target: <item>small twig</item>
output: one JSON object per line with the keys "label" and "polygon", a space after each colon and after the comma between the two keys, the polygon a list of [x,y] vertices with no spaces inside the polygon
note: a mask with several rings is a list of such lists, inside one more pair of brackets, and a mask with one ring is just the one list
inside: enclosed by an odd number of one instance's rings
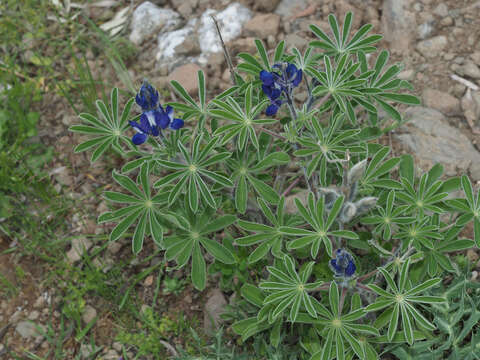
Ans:
{"label": "small twig", "polygon": [[363,284],[361,283],[357,283],[357,286],[362,289],[373,293],[375,292]]}
{"label": "small twig", "polygon": [[331,94],[332,93],[328,93],[322,97],[318,102],[318,103],[315,104],[315,108],[319,108],[330,98]]}
{"label": "small twig", "polygon": [[231,80],[233,85],[236,85],[235,73],[232,61],[227,48],[223,40],[218,22],[216,18],[212,15],[211,16],[217,31],[223,50],[226,61],[229,69]]}
{"label": "small twig", "polygon": [[293,188],[297,185],[300,180],[300,177],[299,177],[295,179],[287,188],[282,194],[282,196],[284,196],[288,195]]}
{"label": "small twig", "polygon": [[376,269],[368,273],[357,278],[357,282],[361,282],[376,274],[378,271],[378,269]]}
{"label": "small twig", "polygon": [[350,156],[349,149],[347,149],[345,155],[345,159],[342,163],[343,173],[343,180],[342,178],[343,187],[349,187],[351,184],[348,183],[348,176],[349,166]]}
{"label": "small twig", "polygon": [[297,13],[290,17],[288,20],[292,21],[298,18],[309,16],[314,14],[318,6],[319,5],[314,2],[313,2],[304,10]]}
{"label": "small twig", "polygon": [[478,91],[480,89],[477,85],[470,81],[466,79],[460,77],[454,74],[453,73],[450,77],[454,80],[459,82],[469,88],[474,91]]}
{"label": "small twig", "polygon": [[343,309],[345,299],[347,292],[347,288],[343,286],[342,291],[339,306],[339,314],[341,314]]}
{"label": "small twig", "polygon": [[282,140],[285,141],[287,141],[287,138],[272,131],[264,128],[260,128],[260,130],[272,136]]}
{"label": "small twig", "polygon": [[179,355],[175,348],[170,344],[167,342],[163,340],[159,340],[160,343],[169,351],[170,351],[173,356],[178,357]]}
{"label": "small twig", "polygon": [[317,291],[328,290],[330,287],[330,283],[332,282],[328,282],[326,283],[325,283],[314,289],[310,290],[308,290],[312,292]]}

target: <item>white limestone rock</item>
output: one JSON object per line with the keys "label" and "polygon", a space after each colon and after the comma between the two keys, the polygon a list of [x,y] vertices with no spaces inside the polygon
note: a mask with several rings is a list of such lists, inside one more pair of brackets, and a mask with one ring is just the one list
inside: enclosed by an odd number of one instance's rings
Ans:
{"label": "white limestone rock", "polygon": [[136,8],[132,17],[132,31],[130,35],[130,39],[134,44],[139,45],[147,39],[157,33],[170,31],[178,28],[181,24],[181,15],[170,9],[162,9],[150,2],[146,1]]}
{"label": "white limestone rock", "polygon": [[222,11],[218,12],[212,9],[208,9],[201,15],[198,33],[199,43],[203,55],[200,60],[201,62],[205,62],[208,54],[213,53],[221,52],[222,49],[215,26],[211,17],[213,15],[217,20],[219,24],[224,42],[227,42],[233,40],[241,35],[244,24],[252,18],[252,12],[246,7],[238,3],[232,3]]}

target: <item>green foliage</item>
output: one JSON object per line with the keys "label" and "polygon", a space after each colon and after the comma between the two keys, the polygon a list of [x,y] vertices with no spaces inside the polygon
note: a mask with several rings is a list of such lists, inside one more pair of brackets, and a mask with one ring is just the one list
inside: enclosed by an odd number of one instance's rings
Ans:
{"label": "green foliage", "polygon": [[[204,290],[208,283],[207,274],[219,273],[221,287],[241,293],[242,297],[226,316],[234,322],[232,329],[241,339],[261,348],[262,355],[306,359],[375,359],[392,344],[419,345],[439,327],[435,309],[451,299],[430,293],[446,273],[459,273],[449,253],[470,248],[475,240],[460,238],[459,234],[467,223],[473,220],[477,245],[480,232],[479,201],[468,178],[442,180],[443,167],[436,165],[425,174],[416,174],[412,156],[391,157],[391,149],[378,143],[379,136],[404,123],[394,104],[418,105],[419,98],[404,92],[412,86],[396,77],[401,70],[399,63],[388,67],[389,52],[380,51],[372,68],[367,61],[366,53],[373,53],[381,35],[368,35],[372,25],[366,25],[350,36],[352,17],[350,13],[345,16],[342,30],[333,14],[329,19],[332,37],[313,25],[311,29],[320,40],[313,41],[303,55],[295,48],[288,54],[282,41],[275,50],[272,63],[263,42],[256,40],[257,56],[241,53],[234,86],[208,102],[204,73],[198,72],[199,91],[197,102],[177,81],[170,84],[185,104],[177,102],[171,104],[187,122],[183,130],[162,132],[157,142],[151,133],[146,147],[134,147],[124,134],[133,100],[128,101],[122,116],[118,117],[118,89],[113,89],[109,108],[102,102],[97,102],[99,119],[94,115],[80,115],[89,126],[77,125],[70,129],[95,136],[79,146],[81,151],[94,147],[93,162],[110,147],[128,159],[121,172],[113,171],[113,178],[127,193],[106,190],[103,197],[122,206],[99,216],[99,222],[117,222],[110,235],[112,241],[122,236],[131,236],[134,254],[140,253],[145,237],[151,236],[168,261],[175,261],[177,268],[190,266],[191,281],[196,289]],[[123,335],[123,341],[149,351],[161,351],[151,334]],[[300,69],[308,92],[307,100],[299,107],[294,94]],[[295,185],[308,190],[306,199],[294,198],[295,210],[287,212],[287,197]],[[157,337],[165,337],[155,315],[147,313],[147,322]],[[448,195],[461,186],[467,198],[446,200]],[[285,110],[285,117],[279,122],[270,115]],[[380,121],[378,115],[380,108],[388,115]],[[227,358],[234,353],[218,351]],[[294,349],[283,355],[279,355],[283,349]],[[150,184],[158,191],[153,196]]]}
{"label": "green foliage", "polygon": [[278,258],[282,258],[285,252],[283,252],[285,236],[280,229],[284,227],[299,225],[303,222],[297,217],[289,216],[284,213],[285,202],[285,198],[281,197],[278,203],[276,213],[274,214],[267,203],[261,198],[256,199],[264,217],[273,225],[259,224],[254,222],[242,220],[238,220],[238,226],[244,230],[256,233],[254,234],[235,239],[235,243],[240,246],[251,246],[256,244],[260,244],[248,257],[249,264],[255,263],[265,257],[270,250],[272,255]]}
{"label": "green foliage", "polygon": [[336,230],[331,228],[342,208],[344,197],[340,196],[336,199],[327,215],[327,210],[325,206],[325,198],[321,196],[319,200],[315,201],[313,193],[310,193],[307,201],[308,205],[306,208],[297,198],[295,201],[298,210],[304,219],[310,226],[313,230],[309,230],[298,228],[286,227],[282,227],[278,230],[285,234],[299,237],[287,244],[287,249],[298,249],[307,246],[311,246],[310,251],[312,258],[316,258],[318,254],[321,245],[323,244],[328,255],[332,256],[332,244],[331,237],[336,237],[348,239],[357,239],[358,235],[354,232],[340,229]]}
{"label": "green foliage", "polygon": [[179,337],[184,343],[188,344],[193,341],[191,333],[189,330],[196,322],[189,322],[185,321],[183,313],[167,314],[159,315],[152,308],[147,306],[143,310],[139,315],[139,320],[140,326],[136,329],[129,329],[121,330],[116,337],[116,340],[128,347],[135,347],[137,356],[153,356],[153,358],[158,360],[165,359],[168,353],[168,349],[161,343],[172,337]]}
{"label": "green foliage", "polygon": [[422,296],[421,293],[434,286],[440,283],[441,278],[433,278],[415,286],[412,286],[409,281],[409,269],[410,259],[408,259],[402,266],[398,277],[398,281],[396,284],[391,276],[384,268],[379,268],[387,283],[389,291],[386,291],[374,284],[369,284],[368,287],[376,293],[379,297],[376,302],[371,304],[366,307],[366,311],[377,311],[387,307],[387,310],[379,317],[386,317],[390,314],[390,320],[387,335],[389,341],[392,341],[395,335],[399,321],[401,315],[403,332],[405,338],[410,345],[414,342],[414,330],[413,326],[414,322],[419,326],[430,331],[435,329],[435,326],[429,321],[415,308],[414,304],[432,304],[445,302],[445,298],[433,296]]}
{"label": "green foliage", "polygon": [[111,93],[111,103],[109,108],[102,100],[97,100],[96,104],[97,108],[97,115],[86,113],[78,115],[86,125],[72,125],[69,130],[73,132],[91,135],[95,135],[95,137],[82,143],[75,147],[74,152],[82,152],[92,148],[96,148],[92,155],[91,160],[93,162],[97,161],[100,156],[108,149],[112,147],[122,153],[124,152],[120,147],[120,142],[130,145],[130,139],[122,134],[128,127],[127,121],[134,99],[130,99],[125,106],[120,117],[118,110],[118,89],[114,88]]}
{"label": "green foliage", "polygon": [[436,360],[445,359],[465,359],[471,360],[476,359],[480,356],[479,337],[479,331],[478,324],[480,320],[480,304],[478,298],[480,291],[480,284],[466,279],[462,276],[454,280],[451,284],[431,292],[434,294],[442,297],[446,299],[444,303],[433,306],[434,322],[437,326],[438,330],[436,334],[428,338],[427,341],[416,344],[411,347],[402,346],[402,345],[394,347],[390,352],[401,360],[414,358],[421,360],[432,359]]}

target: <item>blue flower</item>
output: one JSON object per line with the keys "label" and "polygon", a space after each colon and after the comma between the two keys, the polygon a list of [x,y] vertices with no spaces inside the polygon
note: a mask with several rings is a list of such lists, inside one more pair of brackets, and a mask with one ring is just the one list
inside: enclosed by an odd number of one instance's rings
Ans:
{"label": "blue flower", "polygon": [[[272,73],[265,70],[260,71],[259,77],[262,82],[262,89],[265,94],[270,99],[271,105],[267,107],[266,112],[267,116],[274,116],[282,104],[291,99],[293,89],[299,85],[302,80],[303,74],[302,70],[297,68],[294,64],[288,63],[280,63],[273,65]],[[282,99],[283,94],[287,99]]]}
{"label": "blue flower", "polygon": [[164,109],[159,103],[159,95],[157,90],[150,84],[145,80],[135,98],[137,104],[142,108],[142,112],[139,123],[132,121],[128,122],[137,133],[132,138],[132,142],[136,145],[143,144],[147,139],[149,135],[154,136],[162,135],[162,131],[168,127],[174,130],[178,130],[184,126],[184,120],[173,117],[173,109],[170,105]]}
{"label": "blue flower", "polygon": [[331,260],[330,260],[329,264],[331,269],[335,274],[336,277],[348,278],[352,276],[356,272],[356,267],[352,255],[345,250],[340,248],[336,250],[335,254],[336,258]]}
{"label": "blue flower", "polygon": [[145,79],[135,99],[137,104],[141,107],[143,111],[151,110],[156,108],[158,104],[159,96],[158,92],[152,85],[148,83]]}

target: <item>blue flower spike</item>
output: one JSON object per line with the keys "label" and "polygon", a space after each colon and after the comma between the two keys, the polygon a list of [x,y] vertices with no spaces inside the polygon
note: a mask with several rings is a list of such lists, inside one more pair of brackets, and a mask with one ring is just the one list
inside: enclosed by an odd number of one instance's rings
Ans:
{"label": "blue flower spike", "polygon": [[273,66],[273,71],[269,72],[265,70],[260,71],[259,77],[262,82],[262,89],[265,95],[270,99],[271,105],[267,107],[266,112],[267,116],[275,116],[282,104],[291,99],[293,90],[294,88],[298,87],[302,80],[303,74],[302,70],[297,68],[294,64],[288,63],[278,63]]}
{"label": "blue flower spike", "polygon": [[352,255],[344,249],[340,248],[335,251],[335,259],[330,260],[329,265],[331,269],[334,273],[335,277],[344,278],[349,278],[353,276],[356,270],[356,267]]}
{"label": "blue flower spike", "polygon": [[163,136],[162,131],[168,127],[173,130],[178,130],[184,126],[184,120],[173,117],[173,109],[171,106],[167,106],[165,111],[159,102],[159,95],[157,90],[150,84],[146,81],[144,81],[135,99],[137,104],[141,107],[142,111],[139,123],[132,121],[128,122],[137,133],[132,138],[132,142],[136,145],[140,145],[147,141],[149,135],[156,137],[157,136]]}

